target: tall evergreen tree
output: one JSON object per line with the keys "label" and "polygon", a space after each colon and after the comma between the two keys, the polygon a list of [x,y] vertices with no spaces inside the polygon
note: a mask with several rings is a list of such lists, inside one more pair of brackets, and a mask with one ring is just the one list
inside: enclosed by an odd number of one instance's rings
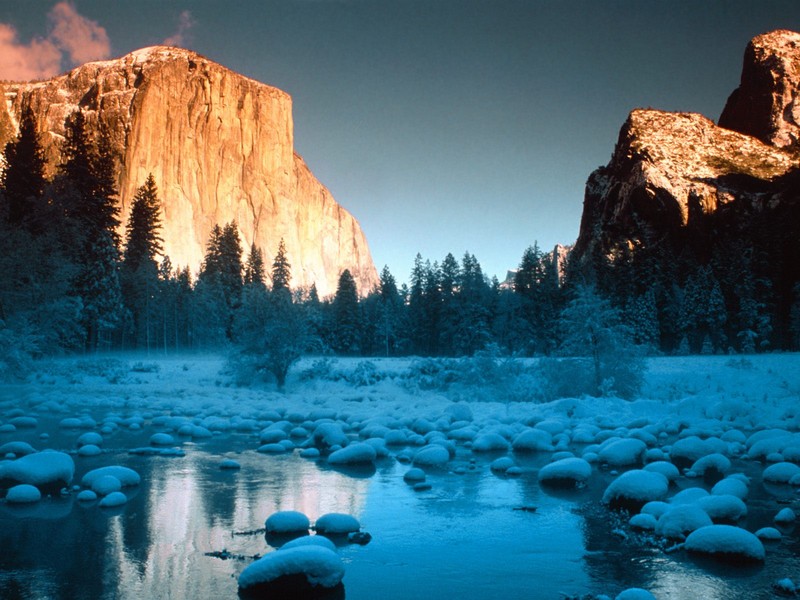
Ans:
{"label": "tall evergreen tree", "polygon": [[60,169],[58,202],[65,217],[73,222],[74,248],[74,257],[78,265],[78,273],[73,283],[75,293],[82,298],[85,311],[84,319],[88,349],[96,349],[99,341],[99,335],[119,323],[121,316],[121,294],[117,269],[119,258],[119,241],[116,229],[119,224],[113,173],[113,162],[107,157],[100,156],[88,131],[83,113],[77,110],[67,122],[64,149],[65,160]]}
{"label": "tall evergreen tree", "polygon": [[265,276],[265,266],[262,251],[252,242],[247,260],[245,264],[243,282],[245,286],[265,286],[266,279]]}
{"label": "tall evergreen tree", "polygon": [[337,290],[333,302],[334,331],[333,346],[334,350],[343,354],[357,354],[359,350],[358,343],[360,336],[360,324],[357,289],[356,284],[349,270],[345,269],[341,274],[338,281]]}
{"label": "tall evergreen tree", "polygon": [[123,260],[127,267],[134,271],[145,261],[151,261],[155,262],[163,250],[162,244],[163,240],[160,235],[161,221],[160,214],[161,208],[156,184],[152,174],[150,174],[143,185],[137,189],[132,201],[130,214],[126,229],[127,237]]}
{"label": "tall evergreen tree", "polygon": [[[231,222],[221,228],[217,225],[213,228],[206,248],[206,253],[201,270],[199,280],[203,285],[203,302],[198,302],[197,306],[204,306],[215,314],[224,313],[224,329],[227,340],[233,340],[234,315],[241,303],[243,280],[242,250],[236,222]],[[224,304],[218,307],[214,304],[221,298]]]}
{"label": "tall evergreen tree", "polygon": [[453,341],[453,348],[456,354],[463,355],[471,355],[485,347],[491,340],[490,308],[491,300],[491,292],[478,261],[474,255],[466,252],[462,258],[458,302],[458,312],[459,318]]}
{"label": "tall evergreen tree", "polygon": [[216,223],[210,233],[206,246],[206,250],[200,272],[200,278],[207,281],[218,277],[222,270],[221,242],[222,234],[222,228]]}
{"label": "tall evergreen tree", "polygon": [[289,283],[291,279],[291,270],[286,253],[284,239],[280,239],[279,248],[272,265],[272,288],[273,294],[289,292]]}
{"label": "tall evergreen tree", "polygon": [[44,173],[45,163],[44,155],[39,139],[34,115],[30,108],[26,108],[23,113],[18,137],[7,144],[4,153],[6,165],[0,178],[0,183],[3,193],[0,197],[5,199],[5,206],[0,209],[0,216],[4,214],[11,225],[21,225],[33,233],[41,233],[47,224],[43,222],[45,209],[44,193],[46,182]]}
{"label": "tall evergreen tree", "polygon": [[396,354],[398,345],[398,331],[402,314],[402,300],[394,277],[385,265],[380,274],[380,280],[379,293],[381,302],[382,320],[381,328],[383,345],[383,350],[386,356]]}
{"label": "tall evergreen tree", "polygon": [[[156,321],[164,316],[163,306],[159,310],[157,299],[165,287],[163,274],[159,277],[158,255],[162,253],[162,240],[160,236],[160,203],[154,178],[151,173],[143,185],[139,187],[132,201],[130,214],[126,229],[127,236],[122,265],[122,288],[126,304],[132,316],[137,345],[144,346],[149,350],[154,344],[157,333]],[[169,280],[169,272],[165,278]]]}

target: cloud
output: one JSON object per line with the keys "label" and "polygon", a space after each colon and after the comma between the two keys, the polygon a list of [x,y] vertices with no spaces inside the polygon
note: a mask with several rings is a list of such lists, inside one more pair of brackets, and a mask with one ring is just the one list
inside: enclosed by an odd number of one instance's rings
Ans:
{"label": "cloud", "polygon": [[110,54],[110,42],[105,29],[95,22],[80,15],[71,3],[62,1],[56,4],[47,15],[51,26],[51,32],[49,36],[60,49],[67,53],[70,61],[75,64],[81,64],[89,61],[107,58]]}
{"label": "cloud", "polygon": [[184,46],[188,42],[189,32],[196,22],[188,10],[185,10],[180,13],[179,18],[177,31],[163,41],[163,44],[173,46]]}
{"label": "cloud", "polygon": [[48,14],[49,32],[46,37],[36,37],[28,43],[24,43],[19,40],[17,31],[12,25],[0,22],[0,79],[15,80],[27,80],[53,77],[61,72],[65,63],[71,66],[93,60],[107,58],[110,54],[110,42],[105,29],[95,22],[80,15],[70,2],[58,2]]}
{"label": "cloud", "polygon": [[26,44],[20,43],[15,28],[11,25],[0,23],[0,78],[11,80],[26,80],[50,77],[59,72],[62,54],[52,41],[45,39],[37,38]]}

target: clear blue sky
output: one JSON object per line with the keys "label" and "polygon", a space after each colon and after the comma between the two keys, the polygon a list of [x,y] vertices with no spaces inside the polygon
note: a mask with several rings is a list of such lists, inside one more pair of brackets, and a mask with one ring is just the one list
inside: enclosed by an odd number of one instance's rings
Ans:
{"label": "clear blue sky", "polygon": [[[800,2],[704,1],[594,1],[418,0],[146,1],[75,0],[71,8],[106,31],[112,57],[180,35],[184,45],[242,74],[285,90],[293,96],[296,149],[339,202],[356,216],[366,233],[378,270],[386,264],[400,281],[407,280],[415,253],[439,262],[449,251],[460,257],[467,250],[476,255],[487,274],[503,278],[507,269],[515,267],[526,247],[537,240],[542,248],[573,243],[578,233],[585,180],[593,169],[608,161],[621,126],[631,108],[641,107],[700,112],[715,120],[738,82],[744,48],[752,36],[776,28],[800,30]],[[14,27],[21,45],[48,34],[48,14],[56,2],[0,0],[0,22]]]}

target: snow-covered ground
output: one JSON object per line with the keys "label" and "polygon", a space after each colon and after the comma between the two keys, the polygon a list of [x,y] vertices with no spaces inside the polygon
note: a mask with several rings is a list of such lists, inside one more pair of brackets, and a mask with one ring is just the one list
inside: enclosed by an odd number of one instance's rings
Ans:
{"label": "snow-covered ground", "polygon": [[[180,356],[111,355],[52,360],[40,363],[28,383],[0,386],[0,446],[6,444],[6,460],[0,462],[0,481],[22,486],[63,483],[73,475],[68,455],[90,457],[102,452],[102,436],[81,435],[76,448],[65,452],[37,453],[16,438],[42,421],[108,435],[119,429],[148,432],[149,446],[128,449],[133,453],[182,457],[185,439],[200,441],[223,432],[241,431],[258,438],[252,449],[264,453],[297,453],[327,468],[395,461],[431,472],[463,474],[477,461],[501,477],[526,477],[525,456],[544,454],[553,466],[535,468],[539,484],[584,487],[603,475],[606,504],[631,509],[630,531],[667,540],[660,547],[681,548],[686,538],[686,550],[769,562],[771,539],[798,544],[793,512],[799,511],[800,458],[800,354],[650,358],[640,398],[631,402],[615,398],[567,398],[545,403],[491,399],[491,388],[476,389],[474,402],[465,386],[432,389],[409,377],[411,359],[305,359],[293,368],[284,393],[267,384],[237,386],[223,356],[189,354]],[[747,532],[743,526],[750,491],[760,485],[779,486],[783,510],[768,529]],[[72,490],[90,501],[99,496],[123,507],[130,474],[118,470],[87,478]],[[31,487],[19,487],[3,502],[33,504],[41,501]],[[424,474],[408,480],[423,491],[432,487]],[[229,457],[224,467],[237,469],[240,465]],[[798,571],[783,574],[788,578],[800,579]],[[748,464],[749,479],[740,472]],[[525,398],[517,387],[514,398]]]}
{"label": "snow-covered ground", "polygon": [[[284,394],[267,384],[244,387],[236,386],[221,355],[187,355],[175,356],[141,356],[117,355],[53,360],[39,365],[41,370],[32,377],[34,383],[0,386],[0,408],[64,413],[109,410],[117,412],[146,411],[159,414],[256,418],[265,410],[292,411],[321,409],[365,417],[390,416],[437,418],[452,401],[445,390],[424,391],[403,377],[412,359],[373,359],[339,358],[328,360],[338,372],[351,372],[364,362],[372,363],[381,379],[372,385],[355,385],[342,379],[336,381],[305,377],[317,359],[305,359],[293,367]],[[542,404],[531,402],[473,402],[469,404],[477,424],[486,419],[525,422],[555,418],[573,426],[585,421],[611,429],[643,418],[649,425],[738,428],[748,431],[768,427],[800,428],[800,354],[767,354],[751,356],[703,356],[650,358],[640,399],[631,402],[613,398],[564,399]]]}

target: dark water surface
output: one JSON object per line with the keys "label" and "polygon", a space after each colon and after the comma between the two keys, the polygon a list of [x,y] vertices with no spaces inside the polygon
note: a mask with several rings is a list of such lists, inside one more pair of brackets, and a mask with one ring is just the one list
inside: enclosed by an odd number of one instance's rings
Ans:
{"label": "dark water surface", "polygon": [[[415,493],[401,478],[408,467],[389,459],[379,463],[376,470],[341,472],[294,455],[269,456],[256,453],[257,439],[247,434],[225,433],[203,442],[182,444],[185,457],[148,457],[128,454],[127,449],[146,445],[153,428],[141,432],[119,431],[106,437],[104,455],[88,458],[76,456],[76,483],[89,469],[117,463],[133,468],[143,477],[140,486],[123,490],[130,499],[124,507],[108,510],[75,501],[75,493],[65,498],[47,498],[34,506],[16,507],[0,503],[0,599],[106,599],[111,600],[237,598],[237,577],[256,555],[275,550],[262,533],[252,533],[276,510],[300,510],[313,519],[328,511],[354,514],[373,538],[367,546],[343,545],[338,550],[345,563],[344,594],[350,600],[446,598],[476,600],[550,598],[605,593],[612,597],[629,586],[647,588],[658,598],[734,599],[773,598],[772,582],[785,577],[800,579],[800,544],[796,530],[788,531],[782,542],[767,544],[767,561],[763,566],[739,568],[693,559],[681,550],[668,553],[632,533],[598,502],[612,475],[597,471],[587,487],[581,491],[545,490],[537,484],[536,470],[551,459],[548,453],[516,458],[523,475],[513,478],[495,476],[487,466],[494,456],[480,457],[470,470],[468,451],[462,448],[450,467],[467,466],[466,474],[443,471],[427,475],[433,489]],[[751,531],[769,524],[779,508],[797,499],[791,488],[763,488],[759,476],[747,504],[751,512],[743,526]],[[25,440],[37,448],[72,449],[80,432],[41,425],[36,429],[0,435],[0,441]],[[221,471],[218,464],[226,456],[241,462],[241,471]],[[225,550],[235,557],[224,560],[206,554]],[[52,432],[49,440],[38,439],[42,431]],[[760,474],[761,465],[743,465]],[[702,481],[692,480],[681,485],[702,485]],[[536,512],[513,509],[536,506]]]}

